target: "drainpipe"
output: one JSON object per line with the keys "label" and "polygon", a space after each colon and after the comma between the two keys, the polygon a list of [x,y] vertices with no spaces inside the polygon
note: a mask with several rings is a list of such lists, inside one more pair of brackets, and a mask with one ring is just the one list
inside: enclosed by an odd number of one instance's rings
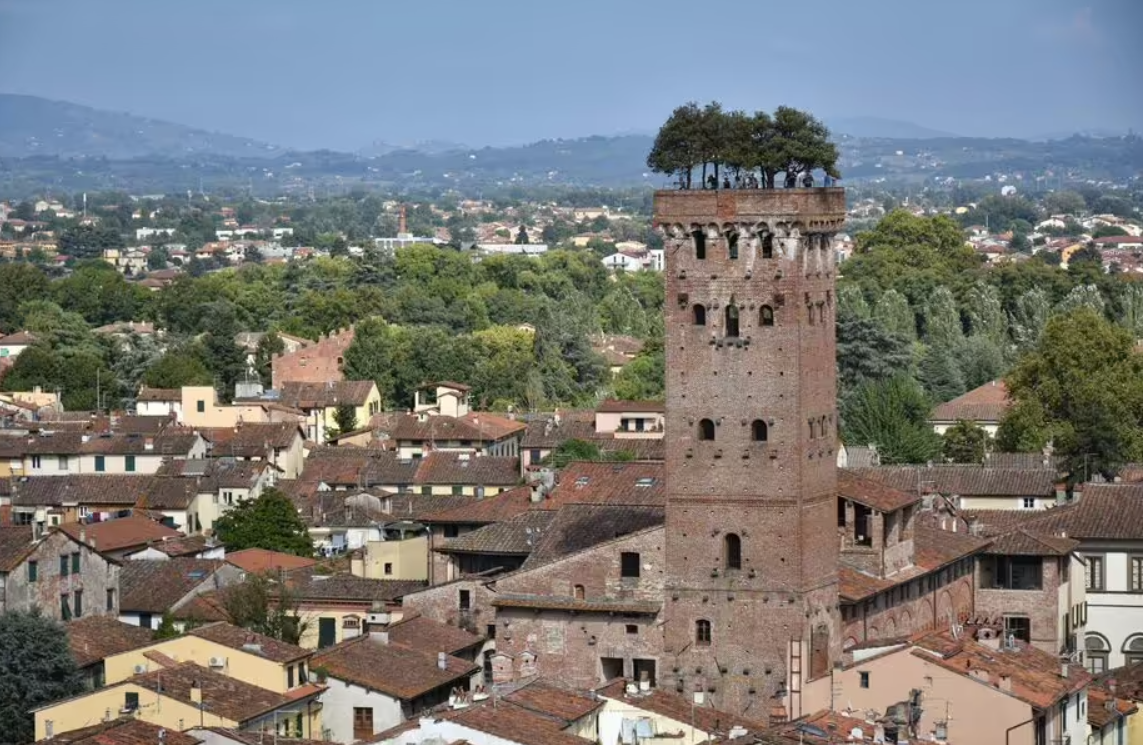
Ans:
{"label": "drainpipe", "polygon": [[1034,717],[1007,728],[1005,732],[1005,741],[1006,745],[1010,745],[1010,736],[1012,731],[1025,725],[1033,723],[1035,721],[1035,717]]}

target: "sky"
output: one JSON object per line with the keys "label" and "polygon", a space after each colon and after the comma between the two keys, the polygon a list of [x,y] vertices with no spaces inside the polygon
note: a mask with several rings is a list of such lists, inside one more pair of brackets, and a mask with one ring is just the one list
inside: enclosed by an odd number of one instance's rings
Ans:
{"label": "sky", "polygon": [[434,139],[479,146],[635,132],[653,132],[674,107],[689,100],[719,100],[729,108],[770,109],[782,104],[808,109],[822,118],[881,116],[967,136],[1034,136],[1088,129],[1143,130],[1143,59],[1137,42],[1143,26],[1142,0],[699,0],[416,0],[0,0],[0,92],[28,94],[156,118],[297,148],[355,150],[376,141],[407,145]]}

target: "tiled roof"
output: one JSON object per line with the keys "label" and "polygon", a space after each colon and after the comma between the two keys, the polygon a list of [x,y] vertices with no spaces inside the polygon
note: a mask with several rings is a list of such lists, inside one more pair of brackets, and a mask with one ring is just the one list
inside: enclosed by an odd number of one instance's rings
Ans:
{"label": "tiled roof", "polygon": [[365,634],[316,653],[311,662],[311,669],[324,666],[332,677],[378,691],[403,700],[410,700],[434,690],[464,681],[479,669],[473,662],[446,655],[446,669],[439,668],[437,654],[427,654],[401,645],[383,643]]}
{"label": "tiled roof", "polygon": [[540,506],[547,509],[557,509],[565,504],[586,503],[641,505],[666,505],[665,464],[638,462],[619,463],[601,462],[571,462],[559,473],[557,485]]}
{"label": "tiled roof", "polygon": [[522,448],[553,448],[570,439],[588,440],[595,436],[595,411],[573,411],[561,414],[559,425],[555,424],[554,417],[529,421],[521,443]]}
{"label": "tiled roof", "polygon": [[[207,732],[225,737],[229,741],[243,745],[334,745],[330,740],[316,740],[305,738],[284,737],[276,734],[265,732],[241,731],[229,728],[217,727],[208,727],[204,728],[192,727],[191,730],[197,732]],[[145,745],[152,745],[150,742]]]}
{"label": "tiled roof", "polygon": [[165,560],[133,560],[125,562],[120,571],[120,608],[127,612],[140,612],[161,613],[172,608],[175,604],[208,579],[225,564],[221,561],[178,557]]}
{"label": "tiled roof", "polygon": [[33,541],[34,535],[32,526],[8,526],[0,528],[0,572],[10,572],[19,566],[36,545]]}
{"label": "tiled roof", "polygon": [[[1138,711],[1138,706],[1131,699],[1113,697],[1109,691],[1096,685],[1088,687],[1087,716],[1089,725],[1097,729],[1101,729],[1121,718],[1125,718],[1134,714]],[[1108,703],[1114,701],[1113,707],[1109,708]]]}
{"label": "tiled roof", "polygon": [[879,455],[874,447],[850,445],[845,445],[846,459],[846,465],[850,468],[864,468],[876,466],[879,462]]}
{"label": "tiled roof", "polygon": [[661,602],[599,598],[587,599],[578,599],[571,597],[548,595],[514,594],[499,594],[492,601],[493,606],[499,608],[519,608],[541,610],[557,610],[581,612],[618,613],[656,615],[661,609]]}
{"label": "tiled roof", "polygon": [[409,615],[387,628],[389,642],[434,655],[441,652],[453,655],[483,642],[484,637],[473,634],[458,627],[439,622],[421,615]]}
{"label": "tiled roof", "polygon": [[176,510],[186,509],[198,493],[198,486],[193,479],[169,478],[141,475],[101,474],[74,474],[63,476],[34,476],[20,482],[12,499],[13,504],[19,506],[61,506],[64,502],[88,505],[111,505]]}
{"label": "tiled roof", "polygon": [[519,461],[515,457],[479,456],[469,453],[437,451],[428,453],[421,459],[414,478],[414,484],[479,485],[502,486],[517,484],[520,480]]}
{"label": "tiled roof", "polygon": [[466,499],[464,504],[451,508],[422,515],[419,520],[426,523],[488,524],[505,521],[530,509],[532,504],[531,497],[532,491],[529,486],[523,485],[483,499]]}
{"label": "tiled roof", "polygon": [[933,571],[964,557],[980,552],[989,545],[989,540],[961,533],[916,526],[914,542],[915,549],[914,562],[920,568],[926,571]]}
{"label": "tiled roof", "polygon": [[198,745],[204,741],[196,737],[177,731],[169,730],[149,722],[131,717],[125,717],[70,731],[37,742],[41,745],[155,745],[160,742],[166,745]]}
{"label": "tiled roof", "polygon": [[694,727],[709,734],[726,735],[733,727],[742,727],[751,732],[760,732],[767,728],[765,724],[724,711],[705,706],[697,707],[692,705],[691,700],[681,695],[670,693],[661,688],[654,688],[650,693],[629,697],[625,693],[626,681],[618,680],[599,690],[599,695],[610,699],[624,702],[631,706],[669,718],[682,723],[693,723]]}
{"label": "tiled roof", "polygon": [[213,546],[210,538],[202,535],[194,535],[184,537],[172,538],[156,543],[150,547],[171,557],[180,557],[193,556]]}
{"label": "tiled roof", "polygon": [[838,469],[837,487],[839,495],[883,513],[890,513],[919,502],[921,497],[914,492],[907,492],[895,489],[879,481],[862,477],[849,470]]}
{"label": "tiled roof", "polygon": [[[184,703],[192,704],[191,690],[196,684],[200,689],[202,702],[206,711],[241,724],[271,711],[285,706],[298,699],[296,695],[285,695],[253,685],[190,662],[185,662],[132,677],[126,681]],[[313,694],[319,693],[321,689],[314,687]]]}
{"label": "tiled roof", "polygon": [[271,463],[264,461],[246,461],[223,457],[219,458],[185,459],[170,460],[160,466],[155,475],[162,476],[197,478],[203,486],[203,491],[215,491],[220,488],[248,489],[254,486],[266,470],[275,468]]}
{"label": "tiled roof", "polygon": [[179,456],[184,456],[192,450],[198,441],[197,435],[182,429],[169,429],[150,434],[131,432],[90,434],[87,430],[89,422],[85,420],[73,429],[70,423],[61,422],[47,426],[58,426],[58,431],[45,429],[34,435],[3,438],[8,450],[18,450],[21,454],[34,455],[78,455],[82,454],[107,455],[131,454],[140,455],[149,454]]}
{"label": "tiled roof", "polygon": [[528,710],[559,719],[570,724],[594,712],[602,706],[603,702],[578,691],[571,690],[546,679],[537,679],[504,696],[502,700]]}
{"label": "tiled roof", "polygon": [[539,539],[535,532],[545,530],[556,514],[549,510],[532,510],[518,515],[503,522],[491,524],[448,540],[435,550],[446,553],[477,553],[523,555],[529,554],[535,547]]}
{"label": "tiled roof", "polygon": [[953,422],[960,420],[983,422],[999,422],[1011,404],[1008,398],[1006,385],[1003,380],[993,380],[952,400],[937,406],[930,417],[930,421]]}
{"label": "tiled roof", "polygon": [[339,447],[316,449],[306,459],[300,479],[312,483],[325,483],[332,487],[343,486],[368,487],[372,485],[411,485],[414,481],[419,464],[415,459],[400,459],[397,453],[372,449]]}
{"label": "tiled roof", "polygon": [[899,572],[887,578],[876,577],[854,568],[842,562],[838,568],[839,592],[841,598],[849,602],[856,602],[872,596],[899,584],[925,574],[925,570],[915,566]]}
{"label": "tiled roof", "polygon": [[210,590],[192,597],[171,613],[173,619],[181,621],[192,621],[199,624],[212,622],[223,621],[229,622],[229,617],[223,603],[227,587],[218,591]]}
{"label": "tiled roof", "polygon": [[596,410],[602,413],[661,413],[665,412],[665,403],[661,401],[644,401],[622,400],[606,399],[599,404]]}
{"label": "tiled roof", "polygon": [[665,521],[665,508],[658,506],[642,506],[591,504],[568,504],[558,510],[555,517],[542,532],[538,542],[524,564],[526,569],[590,548],[598,544],[651,528],[661,527]]}
{"label": "tiled roof", "polygon": [[1048,653],[1019,641],[1015,650],[1003,648],[994,649],[964,637],[954,639],[947,629],[923,636],[915,640],[912,654],[963,676],[979,680],[981,684],[993,687],[998,685],[1002,676],[1008,676],[1011,686],[1010,695],[1039,709],[1047,709],[1062,698],[1085,688],[1093,678],[1080,664],[1069,665],[1067,678],[1061,676],[1061,665],[1057,655]]}
{"label": "tiled roof", "polygon": [[162,541],[169,538],[182,537],[178,531],[146,517],[133,515],[90,524],[68,523],[59,526],[59,530],[65,532],[74,539],[87,544],[102,552],[110,552]]}
{"label": "tiled roof", "polygon": [[350,602],[395,601],[408,594],[424,589],[425,583],[421,581],[409,580],[396,580],[368,579],[346,574],[328,575],[315,575],[300,577],[290,583],[291,591],[298,600],[342,600]]}
{"label": "tiled roof", "polygon": [[367,403],[376,386],[373,381],[342,380],[316,383],[289,381],[283,383],[280,392],[280,400],[284,405],[300,409],[331,408],[343,405],[361,406]]}
{"label": "tiled roof", "polygon": [[1052,456],[1037,452],[1033,453],[1018,453],[992,452],[986,456],[985,463],[988,467],[1000,469],[1024,469],[1031,470],[1050,469],[1059,471],[1062,459],[1058,456]]}
{"label": "tiled roof", "polygon": [[433,415],[422,418],[416,415],[404,415],[398,419],[390,435],[392,439],[398,440],[424,442],[461,440],[476,443],[495,439],[491,434],[465,420],[443,415]]}
{"label": "tiled roof", "polygon": [[277,422],[275,423],[244,423],[237,427],[211,428],[203,428],[197,431],[213,446],[212,455],[216,457],[231,455],[238,457],[250,457],[264,454],[274,448],[289,448],[297,437],[305,437],[297,422]]}
{"label": "tiled roof", "polygon": [[37,341],[37,337],[30,332],[22,330],[5,336],[0,336],[0,343],[6,346],[25,345],[29,345]]}
{"label": "tiled roof", "polygon": [[904,492],[933,491],[948,495],[975,496],[1053,496],[1058,476],[1054,468],[1040,469],[1006,469],[982,467],[975,465],[938,465],[934,466],[884,466],[855,469],[843,469],[860,477],[874,479]]}
{"label": "tiled roof", "polygon": [[[221,622],[197,627],[189,630],[188,634],[211,641],[230,648],[250,653],[278,663],[287,663],[310,656],[313,652],[265,635],[255,633],[229,623]],[[256,652],[251,645],[257,645]]]}
{"label": "tiled roof", "polygon": [[485,437],[498,441],[515,434],[525,432],[526,424],[517,420],[488,412],[473,411],[459,418],[463,421],[483,432]]}
{"label": "tiled roof", "polygon": [[1139,540],[1143,535],[1143,483],[1121,484],[1085,484],[1081,496],[1072,504],[1039,512],[1034,520],[1024,523],[1028,531],[1040,534],[1045,533],[1083,540]]}
{"label": "tiled roof", "polygon": [[[1021,528],[994,538],[986,550],[987,554],[1002,555],[1056,556],[1067,556],[1080,545],[1079,541],[1050,535],[1034,535],[1026,529]],[[1138,532],[1143,538],[1143,528]]]}
{"label": "tiled roof", "polygon": [[591,741],[564,731],[561,724],[557,721],[515,705],[498,702],[497,706],[482,705],[464,709],[450,719],[459,725],[492,735],[497,738],[524,745],[588,745]]}
{"label": "tiled roof", "polygon": [[151,629],[121,622],[114,617],[93,615],[68,622],[65,626],[68,636],[69,646],[77,667],[82,668],[100,661],[109,656],[144,647],[153,643],[153,633]]}
{"label": "tiled roof", "polygon": [[275,571],[282,569],[288,571],[314,566],[318,562],[314,559],[258,548],[251,548],[231,553],[227,553],[225,558],[227,562],[247,572],[256,573]]}

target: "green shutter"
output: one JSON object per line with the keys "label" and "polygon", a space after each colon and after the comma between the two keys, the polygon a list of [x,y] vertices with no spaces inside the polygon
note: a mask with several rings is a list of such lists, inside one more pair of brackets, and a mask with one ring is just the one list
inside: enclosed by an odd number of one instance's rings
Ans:
{"label": "green shutter", "polygon": [[65,577],[69,575],[69,560],[67,555],[61,555],[59,558],[59,573],[61,577]]}
{"label": "green shutter", "polygon": [[104,472],[106,467],[105,462],[105,456],[101,455],[97,455],[95,458],[95,472]]}
{"label": "green shutter", "polygon": [[29,561],[27,565],[28,581],[31,582],[36,582],[38,579],[38,562],[34,561]]}
{"label": "green shutter", "polygon": [[78,576],[81,572],[81,555],[78,551],[71,555],[71,573]]}
{"label": "green shutter", "polygon": [[125,470],[130,473],[131,472],[135,472],[136,468],[135,459],[135,455],[126,455],[125,458]]}
{"label": "green shutter", "polygon": [[67,595],[60,595],[61,609],[61,616],[62,620],[66,621],[70,620],[71,616]]}

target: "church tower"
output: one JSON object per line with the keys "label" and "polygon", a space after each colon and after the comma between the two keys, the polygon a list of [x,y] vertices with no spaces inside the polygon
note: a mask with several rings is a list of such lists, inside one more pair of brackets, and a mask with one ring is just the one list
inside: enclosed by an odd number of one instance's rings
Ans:
{"label": "church tower", "polygon": [[774,707],[785,705],[789,716],[802,715],[799,693],[804,682],[828,673],[840,653],[837,581],[838,558],[836,472],[837,429],[835,347],[835,264],[831,239],[845,223],[845,194],[842,188],[791,188],[658,191],[654,198],[654,222],[665,235],[667,395],[665,653],[660,663],[662,683],[689,696],[700,691],[713,706],[764,721]]}

